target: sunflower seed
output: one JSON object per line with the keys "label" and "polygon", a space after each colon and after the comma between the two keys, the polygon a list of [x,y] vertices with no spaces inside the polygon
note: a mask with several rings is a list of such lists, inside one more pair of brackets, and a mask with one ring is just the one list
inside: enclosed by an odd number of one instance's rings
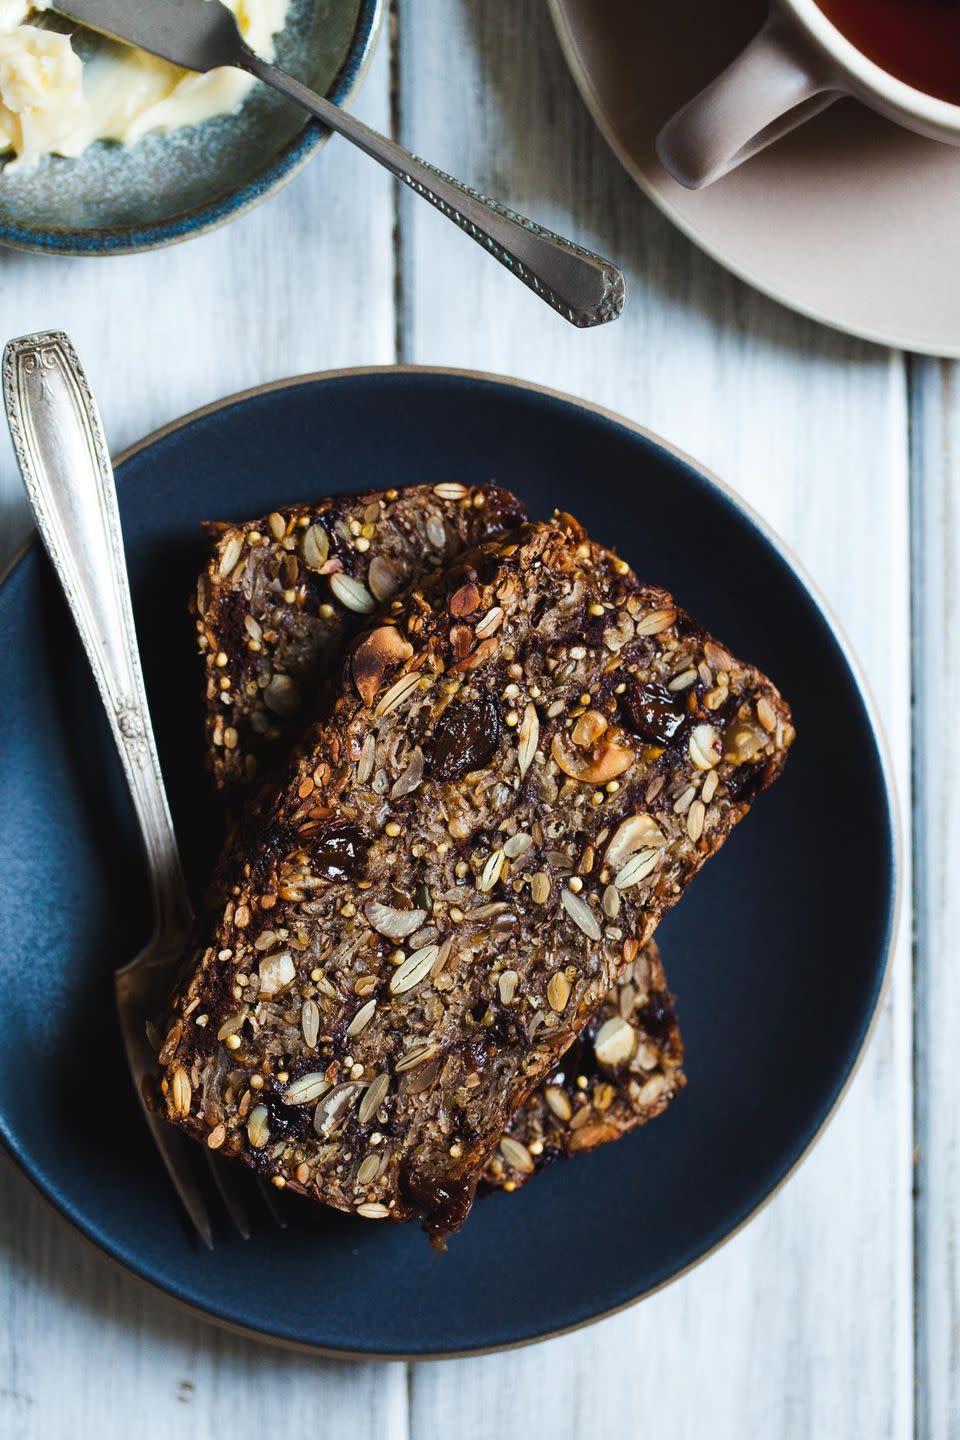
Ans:
{"label": "sunflower seed", "polygon": [[223,1123],[219,1123],[210,1133],[207,1138],[207,1146],[212,1150],[216,1150],[222,1146],[226,1138],[227,1132],[226,1127]]}
{"label": "sunflower seed", "polygon": [[502,972],[498,980],[498,991],[502,1005],[509,1005],[513,1002],[519,978],[517,970],[509,969]]}
{"label": "sunflower seed", "polygon": [[569,1098],[562,1088],[555,1086],[547,1086],[545,1090],[545,1099],[552,1113],[563,1122],[568,1122],[572,1115],[572,1106]]}
{"label": "sunflower seed", "polygon": [[320,1025],[320,1011],[316,1001],[309,999],[303,1002],[301,1013],[301,1029],[306,1046],[311,1049],[315,1047],[318,1041]]}
{"label": "sunflower seed", "polygon": [[381,1072],[369,1084],[360,1102],[358,1109],[358,1118],[362,1124],[367,1124],[379,1109],[389,1090],[390,1084],[390,1075],[386,1072]]}
{"label": "sunflower seed", "polygon": [[533,1173],[534,1167],[533,1160],[529,1151],[525,1145],[508,1135],[503,1135],[500,1141],[499,1149],[503,1157],[511,1167],[525,1174]]}
{"label": "sunflower seed", "polygon": [[418,745],[413,751],[406,767],[394,784],[390,792],[390,799],[396,800],[414,791],[420,784],[423,777],[425,760],[421,749]]}
{"label": "sunflower seed", "polygon": [[356,1182],[358,1186],[363,1187],[375,1179],[380,1167],[380,1157],[377,1153],[373,1152],[366,1156],[357,1169]]}
{"label": "sunflower seed", "polygon": [[436,549],[441,550],[445,547],[447,536],[444,524],[438,515],[431,514],[426,521],[426,532],[428,540]]}
{"label": "sunflower seed", "polygon": [[484,867],[478,886],[479,892],[484,893],[490,892],[498,882],[503,870],[506,858],[504,850],[501,848],[494,851],[489,857]]}
{"label": "sunflower seed", "polygon": [[279,512],[275,511],[270,513],[268,519],[268,523],[271,533],[276,540],[282,540],[286,533],[286,522],[284,516]]}
{"label": "sunflower seed", "polygon": [[270,1137],[267,1106],[258,1105],[251,1112],[247,1122],[247,1134],[250,1145],[256,1149],[262,1149],[267,1143]]}
{"label": "sunflower seed", "polygon": [[253,615],[247,614],[244,618],[244,626],[250,638],[258,642],[262,641],[263,635],[263,628]]}
{"label": "sunflower seed", "polygon": [[323,527],[315,522],[304,531],[301,543],[301,552],[304,562],[311,570],[320,571],[328,559],[329,553],[329,537]]}
{"label": "sunflower seed", "polygon": [[357,767],[356,778],[358,784],[362,785],[367,783],[373,770],[376,752],[376,736],[371,732],[366,736],[361,748],[361,752]]}
{"label": "sunflower seed", "polygon": [[239,1013],[230,1016],[224,1021],[217,1033],[217,1040],[223,1040],[234,1033],[239,1033],[244,1023],[244,1015]]}
{"label": "sunflower seed", "polygon": [[718,763],[721,756],[721,744],[719,735],[715,728],[707,724],[700,724],[692,731],[688,744],[688,748],[691,759],[697,768],[703,770],[710,770]]}
{"label": "sunflower seed", "polygon": [[518,733],[518,764],[520,776],[524,777],[535,755],[539,739],[540,728],[538,714],[536,708],[532,703],[528,703],[525,708]]}
{"label": "sunflower seed", "polygon": [[570,997],[571,987],[570,982],[562,971],[555,971],[546,987],[546,994],[548,1002],[553,1010],[560,1013],[564,1010]]}
{"label": "sunflower seed", "polygon": [[656,867],[660,859],[660,851],[653,849],[643,849],[627,860],[615,877],[614,884],[618,890],[625,890],[633,887],[649,876]]}
{"label": "sunflower seed", "polygon": [[675,621],[677,617],[677,609],[659,609],[651,612],[635,621],[636,634],[640,636],[647,636],[659,634],[669,628]]}
{"label": "sunflower seed", "polygon": [[509,838],[503,846],[505,856],[511,860],[518,858],[533,846],[532,836],[523,832]]}
{"label": "sunflower seed", "polygon": [[621,902],[619,891],[612,885],[608,885],[604,891],[602,899],[602,906],[605,914],[608,919],[615,919],[619,913]]}
{"label": "sunflower seed", "polygon": [[456,501],[465,498],[469,492],[465,486],[456,482],[444,482],[433,486],[433,492],[436,497],[448,501]]}
{"label": "sunflower seed", "polygon": [[285,1103],[292,1105],[300,1105],[317,1100],[331,1089],[331,1083],[322,1072],[310,1072],[300,1077],[288,1085],[283,1096]]}
{"label": "sunflower seed", "polygon": [[494,634],[501,624],[504,617],[504,610],[499,606],[493,606],[475,626],[475,635],[478,640],[483,640]]}
{"label": "sunflower seed", "polygon": [[606,1021],[599,1030],[594,1045],[594,1049],[597,1060],[604,1065],[615,1066],[629,1060],[632,1056],[636,1047],[637,1036],[632,1026],[620,1016],[614,1016]]}
{"label": "sunflower seed", "polygon": [[355,613],[364,614],[371,613],[375,608],[375,601],[365,586],[355,579],[340,572],[335,572],[330,577],[330,588],[335,598],[347,609]]}
{"label": "sunflower seed", "polygon": [[393,711],[419,688],[420,677],[418,673],[412,672],[403,676],[386,691],[377,704],[374,711],[375,717],[380,717]]}
{"label": "sunflower seed", "polygon": [[188,1073],[182,1066],[178,1066],[174,1071],[171,1088],[173,1102],[176,1113],[182,1116],[189,1114],[192,1096],[192,1089]]}
{"label": "sunflower seed", "polygon": [[426,977],[439,954],[439,946],[431,945],[412,952],[397,968],[391,975],[389,988],[392,994],[403,994],[419,985]]}
{"label": "sunflower seed", "polygon": [[697,680],[697,670],[691,667],[686,669],[675,677],[668,683],[667,688],[670,692],[676,693],[690,687]]}
{"label": "sunflower seed", "polygon": [[357,1012],[348,1026],[346,1032],[347,1036],[356,1036],[362,1032],[373,1017],[377,1007],[377,999],[370,999]]}
{"label": "sunflower seed", "polygon": [[680,794],[675,803],[673,808],[675,814],[684,814],[692,803],[696,796],[696,791],[693,786],[689,786]]}
{"label": "sunflower seed", "polygon": [[233,569],[241,555],[243,546],[242,539],[236,535],[232,535],[223,548],[218,566],[218,577],[223,580]]}
{"label": "sunflower seed", "polygon": [[538,871],[531,877],[530,892],[533,903],[540,905],[545,904],[550,894],[551,888],[549,876],[544,871]]}
{"label": "sunflower seed", "polygon": [[440,946],[437,957],[431,969],[430,975],[432,980],[437,978],[442,972],[446,965],[453,947],[453,937],[451,934]]}
{"label": "sunflower seed", "polygon": [[590,940],[598,941],[603,937],[600,927],[589,905],[578,895],[565,887],[561,890],[560,897],[562,906],[573,921]]}
{"label": "sunflower seed", "polygon": [[403,910],[371,900],[364,908],[364,912],[372,928],[382,935],[395,939],[406,938],[419,929],[427,918],[427,911],[423,909]]}
{"label": "sunflower seed", "polygon": [[388,1218],[390,1213],[388,1207],[378,1202],[366,1202],[356,1206],[356,1214],[364,1218],[372,1220],[379,1220]]}
{"label": "sunflower seed", "polygon": [[397,1073],[403,1073],[417,1068],[435,1058],[438,1052],[438,1045],[433,1041],[416,1044],[404,1053],[394,1066]]}
{"label": "sunflower seed", "polygon": [[687,833],[692,842],[698,841],[703,833],[706,809],[702,801],[698,799],[691,804],[687,817]]}

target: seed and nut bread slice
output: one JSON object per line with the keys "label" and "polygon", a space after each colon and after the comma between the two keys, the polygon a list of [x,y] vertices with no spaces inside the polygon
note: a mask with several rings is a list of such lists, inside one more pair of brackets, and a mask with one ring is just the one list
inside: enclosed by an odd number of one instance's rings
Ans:
{"label": "seed and nut bread slice", "polygon": [[656,941],[648,941],[543,1085],[533,1092],[512,1118],[484,1170],[483,1181],[489,1187],[515,1191],[549,1162],[613,1142],[662,1113],[686,1083],[682,1069],[683,1045]]}
{"label": "seed and nut bread slice", "polygon": [[[592,1021],[557,1071],[519,1108],[483,1177],[488,1186],[514,1190],[549,1160],[614,1140],[662,1112],[682,1085],[682,1046],[656,944],[651,940],[638,957],[629,978],[613,989]],[[297,506],[273,511],[267,520],[215,527],[215,550],[200,579],[196,594],[217,595],[217,606],[207,603],[208,620],[200,629],[202,651],[206,654],[206,732],[208,740],[221,741],[231,688],[210,681],[254,671],[249,656],[263,654],[263,643],[254,642],[253,610],[268,624],[266,645],[294,677],[301,695],[317,695],[323,675],[331,670],[356,624],[356,613],[332,601],[323,602],[332,614],[318,615],[313,593],[302,583],[295,589],[282,589],[279,575],[287,556],[313,547],[302,534],[320,513],[320,507]],[[424,542],[427,568],[437,557],[430,540],[451,544],[451,529],[438,520],[438,502],[455,500],[468,524],[457,529],[453,542],[478,523],[491,530],[521,513],[518,500],[513,514],[505,491],[478,491],[456,486],[416,487],[408,492],[361,497],[361,532],[351,540],[366,556],[382,600],[395,575],[408,582],[421,570],[414,542]],[[248,737],[244,773],[261,775],[263,738],[255,722]],[[599,1052],[591,1044],[602,1025],[621,1019],[616,1045],[631,1052],[609,1061],[603,1058],[613,1025],[607,1024]],[[222,556],[232,560],[231,539],[252,535],[259,537],[232,569],[220,577]],[[231,594],[242,596],[246,621],[242,633],[222,623],[232,603]],[[419,503],[423,534],[420,538],[411,524],[407,501]],[[208,752],[226,789],[228,771],[218,761],[220,746],[213,742]],[[227,653],[226,667],[210,666],[211,653]],[[393,550],[393,564],[385,570],[384,547]],[[402,558],[396,553],[401,535],[409,541]],[[228,765],[237,758],[230,746],[221,758]]]}
{"label": "seed and nut bread slice", "polygon": [[244,524],[208,524],[214,547],[191,602],[205,671],[205,739],[207,763],[218,789],[234,792],[286,757],[286,749],[301,729],[310,704],[346,639],[369,623],[370,614],[420,574],[448,563],[459,553],[518,525],[527,517],[519,500],[497,486],[469,487],[455,482],[341,496],[284,508]]}
{"label": "seed and nut bread slice", "polygon": [[349,654],[333,712],[302,748],[264,833],[246,855],[241,876],[178,995],[160,1058],[167,1115],[204,1142],[313,1197],[366,1218],[404,1220],[421,1214],[439,1236],[462,1225],[484,1167],[515,1111],[548,1074],[646,944],[658,921],[784,763],[794,735],[787,706],[764,675],[734,659],[661,591],[639,583],[626,564],[590,541],[568,516],[524,527],[417,584]]}

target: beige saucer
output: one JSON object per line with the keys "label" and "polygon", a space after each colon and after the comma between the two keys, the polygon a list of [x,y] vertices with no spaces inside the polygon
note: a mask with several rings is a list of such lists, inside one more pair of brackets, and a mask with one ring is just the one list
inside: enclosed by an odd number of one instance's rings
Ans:
{"label": "beige saucer", "polygon": [[960,358],[960,148],[921,138],[873,114],[857,102],[846,98],[706,190],[690,193],[667,176],[654,154],[654,138],[664,121],[735,57],[760,26],[766,11],[764,0],[640,0],[550,0],[553,17],[571,69],[595,119],[627,170],[667,215],[706,252],[751,284],[794,309],[843,330],[893,347]]}

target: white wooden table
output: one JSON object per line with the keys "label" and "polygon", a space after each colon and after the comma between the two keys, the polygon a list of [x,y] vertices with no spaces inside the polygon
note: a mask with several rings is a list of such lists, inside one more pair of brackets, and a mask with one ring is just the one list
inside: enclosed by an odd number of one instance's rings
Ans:
{"label": "white wooden table", "polygon": [[[357,111],[445,167],[620,260],[628,276],[629,308],[616,326],[581,334],[565,326],[439,217],[337,141],[280,195],[229,228],[172,250],[132,258],[80,261],[0,253],[0,338],[51,325],[72,333],[96,386],[115,450],[184,411],[261,380],[354,363],[425,362],[496,370],[570,390],[643,421],[716,469],[771,521],[808,567],[841,618],[870,676],[894,758],[907,840],[907,900],[891,986],[871,1047],[836,1120],[799,1173],[743,1233],[683,1281],[621,1316],[563,1339],[498,1357],[415,1366],[332,1363],[226,1335],[114,1270],[46,1209],[9,1164],[0,1168],[0,1434],[20,1440],[249,1437],[314,1434],[365,1440],[525,1440],[529,1437],[715,1440],[887,1440],[946,1440],[960,1433],[960,1175],[958,901],[960,656],[960,375],[954,365],[914,359],[844,338],[762,299],[698,252],[633,187],[594,129],[564,68],[547,16],[537,0],[401,0],[392,50],[384,36]],[[0,544],[7,553],[27,530],[19,486],[5,441],[0,452]]]}

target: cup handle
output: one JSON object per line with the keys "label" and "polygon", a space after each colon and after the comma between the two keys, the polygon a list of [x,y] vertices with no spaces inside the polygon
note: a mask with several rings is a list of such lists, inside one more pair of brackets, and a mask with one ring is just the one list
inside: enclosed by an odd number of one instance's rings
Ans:
{"label": "cup handle", "polygon": [[706,187],[832,103],[842,92],[828,64],[785,17],[775,12],[745,50],[710,84],[665,123],[656,139],[656,151],[663,166],[679,183],[692,190]]}

